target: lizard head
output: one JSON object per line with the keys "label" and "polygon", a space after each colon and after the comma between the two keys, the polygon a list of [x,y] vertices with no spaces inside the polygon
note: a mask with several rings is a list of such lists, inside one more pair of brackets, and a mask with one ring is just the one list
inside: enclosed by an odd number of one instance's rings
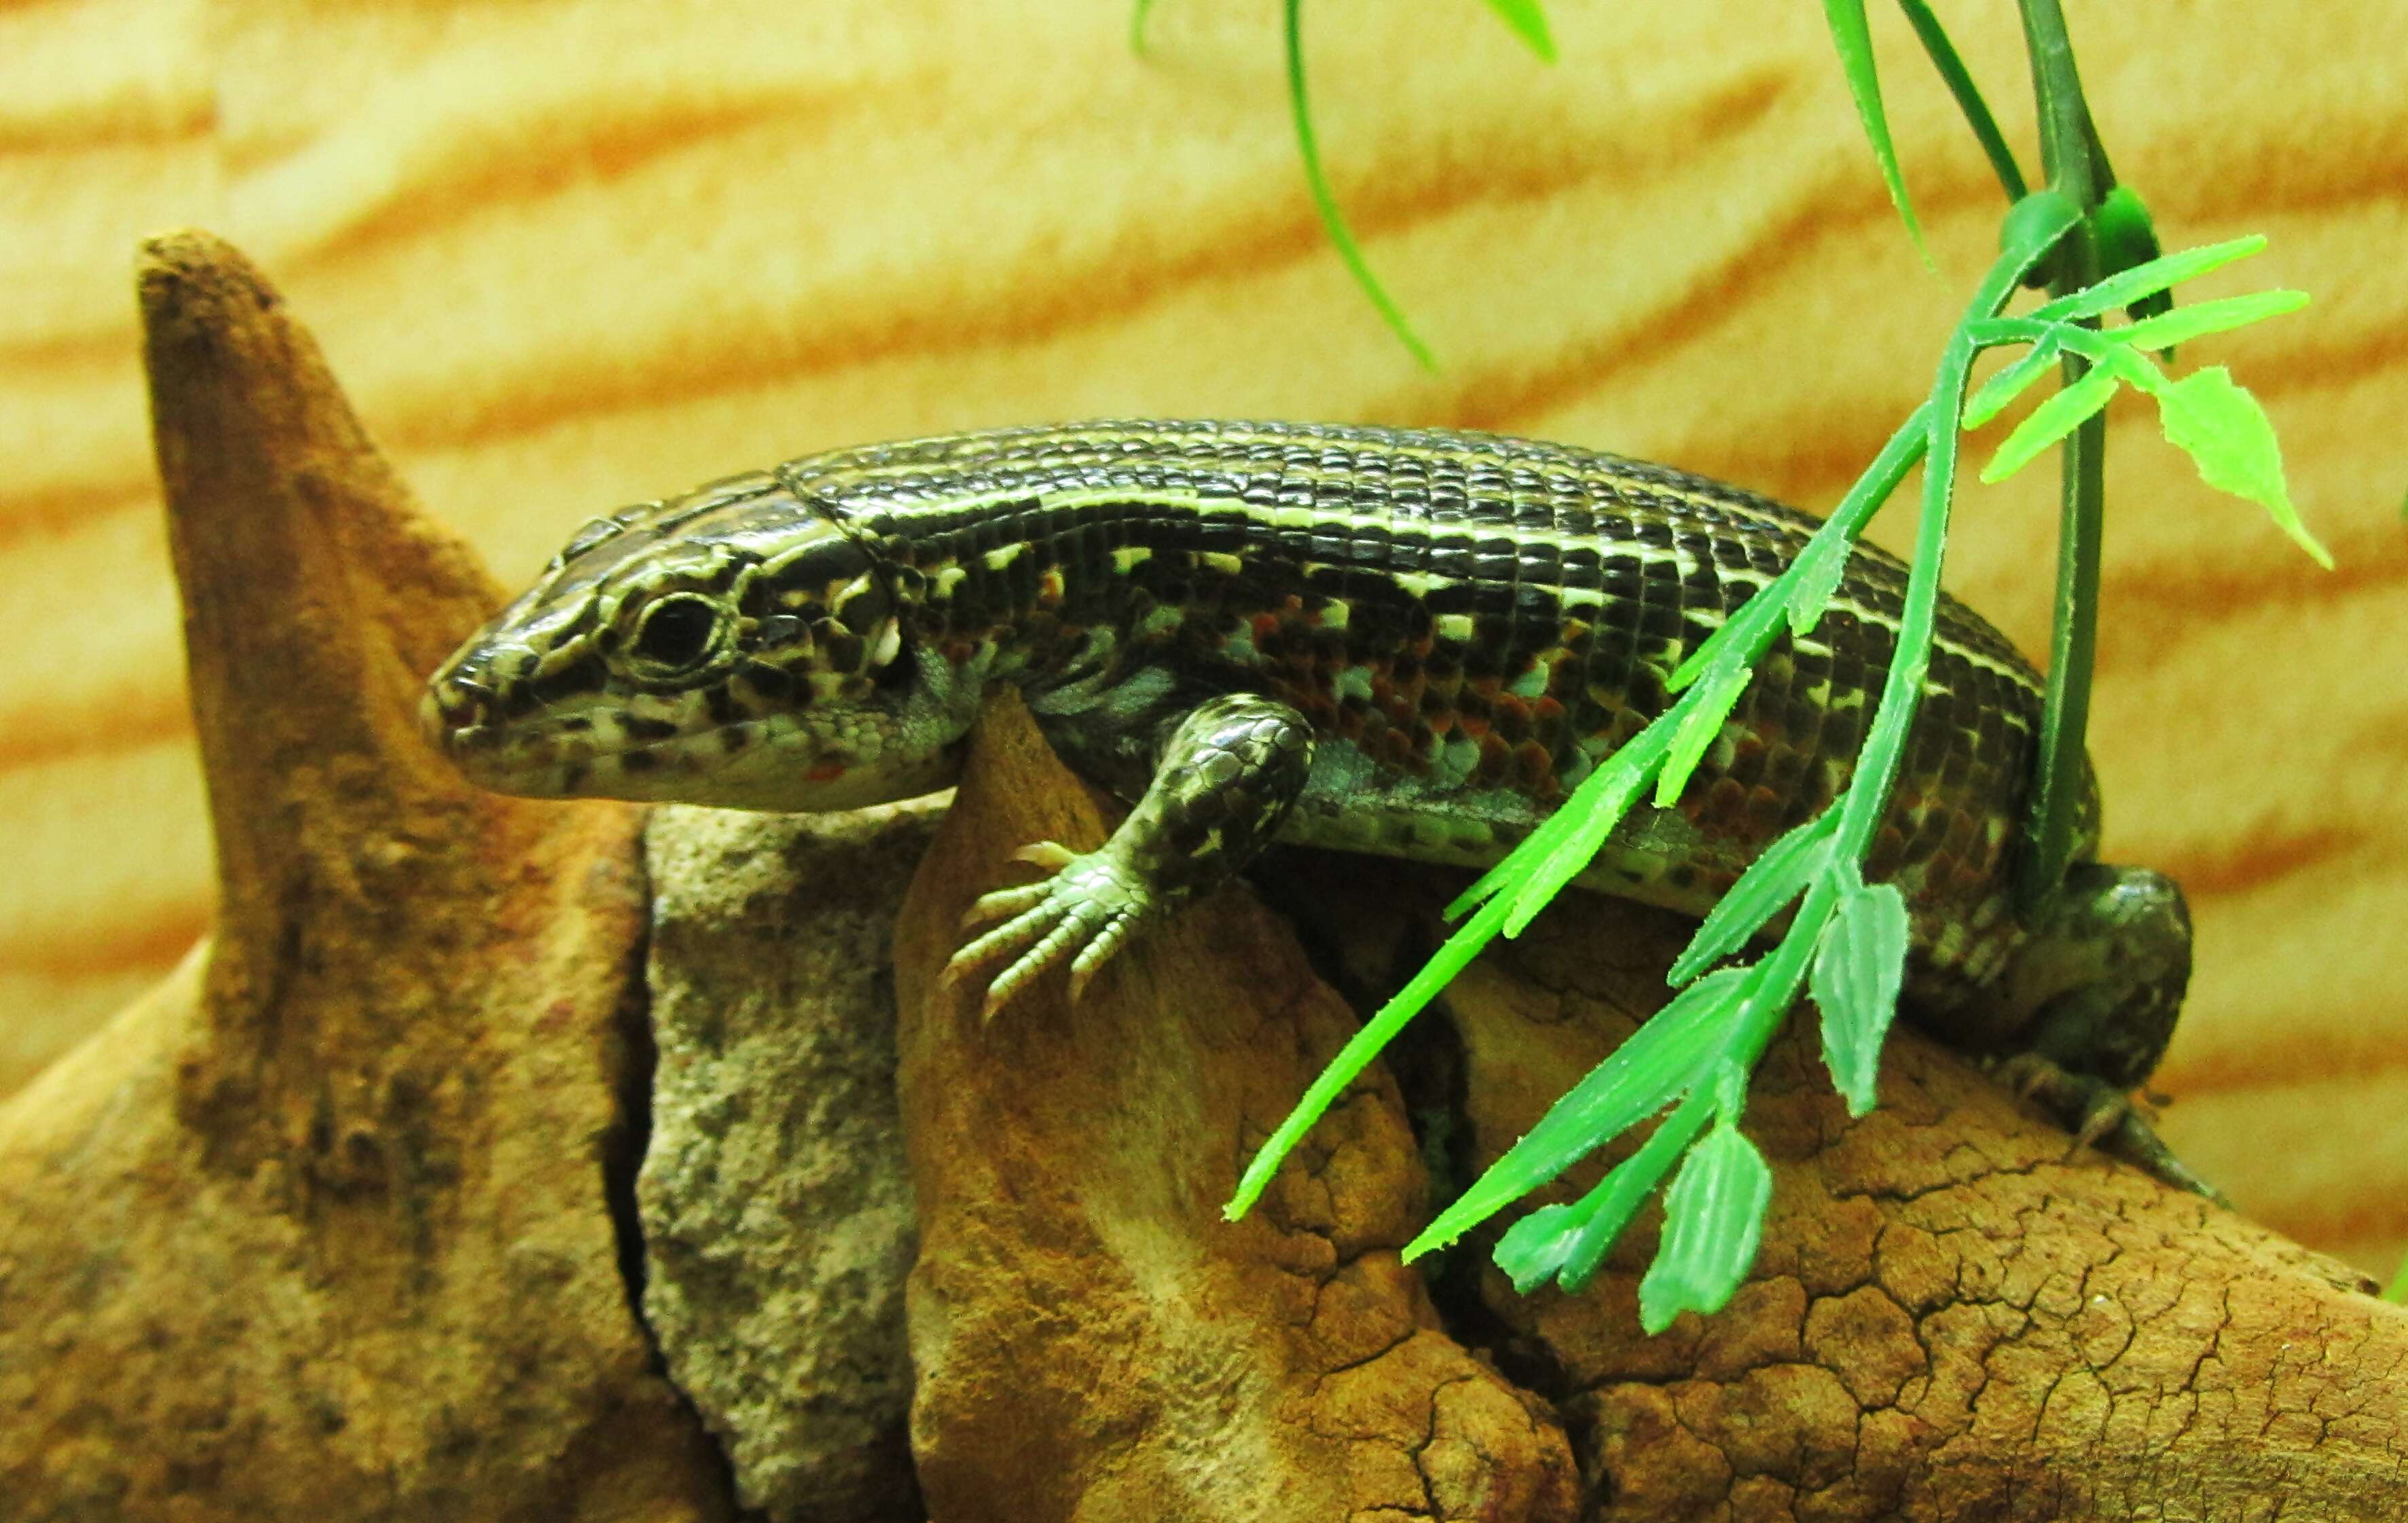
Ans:
{"label": "lizard head", "polygon": [[421,712],[427,737],[475,783],[496,791],[539,797],[587,796],[796,811],[843,809],[925,793],[951,783],[967,718],[956,715],[924,657],[907,646],[897,603],[885,572],[835,518],[798,500],[771,477],[741,477],[590,524],[552,561],[540,580],[493,619],[431,676]]}

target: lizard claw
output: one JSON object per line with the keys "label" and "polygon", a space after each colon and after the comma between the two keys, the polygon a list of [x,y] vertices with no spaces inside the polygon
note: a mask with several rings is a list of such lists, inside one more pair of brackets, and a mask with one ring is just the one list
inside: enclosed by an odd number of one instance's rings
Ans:
{"label": "lizard claw", "polygon": [[2094,1075],[2071,1072],[2042,1055],[2026,1052],[1996,1060],[1992,1070],[2016,1095],[2038,1102],[2074,1134],[2068,1158],[2092,1145],[2138,1166],[2162,1182],[2232,1210],[2230,1199],[2183,1163],[2157,1135],[2146,1114],[2124,1092]]}
{"label": "lizard claw", "polygon": [[1077,1000],[1095,973],[1154,908],[1154,898],[1138,877],[1108,853],[1074,854],[1054,842],[1039,842],[1015,856],[1057,870],[1039,883],[998,890],[982,897],[965,916],[965,927],[1010,916],[963,945],[944,968],[942,983],[955,985],[979,970],[1010,958],[987,986],[982,1014],[991,1020],[1017,992],[1066,957],[1071,964],[1070,999]]}

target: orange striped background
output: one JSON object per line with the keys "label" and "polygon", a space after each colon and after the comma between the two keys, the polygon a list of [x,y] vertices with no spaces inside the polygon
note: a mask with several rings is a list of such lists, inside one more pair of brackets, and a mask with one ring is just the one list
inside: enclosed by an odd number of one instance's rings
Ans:
{"label": "orange striped background", "polygon": [[[423,496],[516,580],[583,518],[622,502],[817,447],[921,431],[1116,411],[1474,424],[1647,453],[1827,507],[1916,395],[1954,306],[1992,247],[1996,193],[1892,17],[1881,18],[1899,127],[1940,272],[1917,264],[1879,191],[1811,5],[1554,0],[1564,62],[1541,68],[1472,0],[1315,0],[1308,29],[1326,148],[1371,255],[1441,354],[1440,373],[1420,373],[1374,323],[1319,237],[1294,170],[1270,0],[1163,0],[1149,57],[1130,56],[1124,1],[657,4],[657,0],[206,6],[191,0],[0,0],[0,1092],[12,1087],[166,967],[208,920],[208,863],[135,354],[128,256],[139,232],[195,221],[234,237],[280,281]],[[2210,285],[2298,284],[2317,297],[2306,314],[2198,348],[2256,387],[2285,433],[2297,497],[2343,566],[2320,574],[2243,506],[2212,496],[2131,408],[2114,414],[2107,619],[2096,719],[2114,854],[2182,875],[2200,920],[2197,992],[2164,1081],[2176,1142],[2267,1220],[2386,1272],[2408,1238],[2408,1021],[2387,942],[2408,917],[2408,555],[2399,510],[2408,486],[2408,85],[2402,3],[2118,5],[2071,7],[2106,136],[2176,241],[2268,232],[2274,251]],[[2052,487],[2038,473],[1968,497],[1954,584],[2030,647],[2045,639]],[[2010,7],[1944,6],[2003,108],[2022,119]]]}

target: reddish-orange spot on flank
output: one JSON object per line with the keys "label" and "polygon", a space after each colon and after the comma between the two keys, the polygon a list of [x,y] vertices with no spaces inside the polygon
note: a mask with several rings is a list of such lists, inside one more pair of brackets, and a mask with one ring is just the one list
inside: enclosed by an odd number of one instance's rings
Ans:
{"label": "reddish-orange spot on flank", "polygon": [[847,769],[842,763],[829,763],[810,769],[805,775],[807,781],[815,783],[832,781],[843,775]]}

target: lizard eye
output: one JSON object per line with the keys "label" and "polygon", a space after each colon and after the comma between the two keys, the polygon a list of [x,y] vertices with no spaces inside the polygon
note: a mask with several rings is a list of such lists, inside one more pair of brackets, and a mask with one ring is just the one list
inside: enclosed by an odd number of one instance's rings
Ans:
{"label": "lizard eye", "polygon": [[725,623],[719,608],[710,597],[681,592],[653,599],[639,614],[629,648],[637,660],[663,674],[677,674],[698,667],[717,650]]}

